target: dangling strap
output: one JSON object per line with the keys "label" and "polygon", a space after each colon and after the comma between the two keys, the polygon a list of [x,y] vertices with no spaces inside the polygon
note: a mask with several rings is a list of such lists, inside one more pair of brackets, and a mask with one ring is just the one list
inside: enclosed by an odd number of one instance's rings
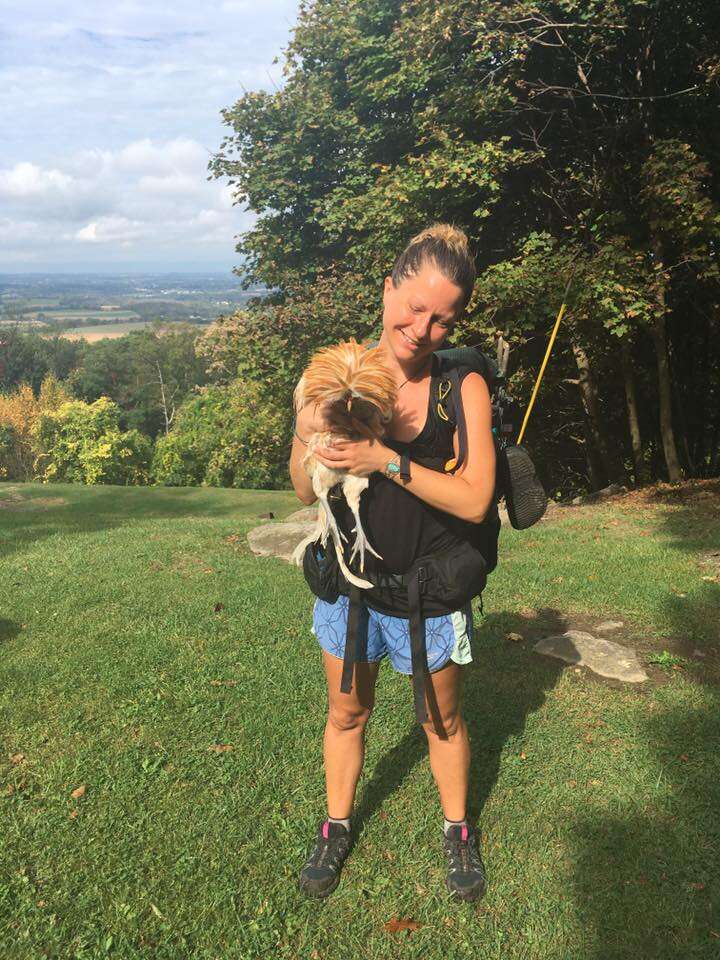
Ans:
{"label": "dangling strap", "polygon": [[425,568],[420,566],[414,576],[408,582],[409,626],[411,645],[413,688],[416,717],[419,723],[424,723],[428,719],[425,701],[425,679],[427,671],[427,659],[425,629],[425,621],[422,615],[421,594],[425,577]]}
{"label": "dangling strap", "polygon": [[457,368],[453,368],[449,371],[449,375],[452,381],[452,395],[455,423],[458,433],[458,455],[455,470],[459,469],[467,455],[467,429],[461,395],[461,388],[459,376]]}
{"label": "dangling strap", "polygon": [[352,688],[353,666],[358,662],[360,653],[360,635],[359,622],[362,609],[361,592],[357,586],[350,584],[348,616],[342,674],[340,690],[344,693],[350,693]]}

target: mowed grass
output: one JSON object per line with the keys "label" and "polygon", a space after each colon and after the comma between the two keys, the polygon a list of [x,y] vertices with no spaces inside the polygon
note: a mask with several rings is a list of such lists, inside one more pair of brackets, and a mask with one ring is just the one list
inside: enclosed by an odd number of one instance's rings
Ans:
{"label": "mowed grass", "polygon": [[[716,958],[720,949],[717,897],[720,714],[717,662],[720,591],[711,554],[720,549],[717,495],[636,499],[568,510],[526,532],[502,531],[500,564],[485,593],[485,619],[477,618],[473,666],[467,669],[465,707],[473,749],[470,813],[480,821],[490,885],[483,902],[457,905],[446,898],[440,831],[442,820],[423,735],[414,722],[409,683],[383,664],[355,817],[359,837],[337,891],[324,903],[305,900],[295,882],[325,808],[321,750],[326,704],[319,649],[310,631],[312,598],[298,569],[250,554],[244,535],[271,509],[279,520],[300,506],[292,493],[191,489],[91,488],[0,484],[0,954],[4,960],[45,958],[367,958],[457,958],[598,960]],[[617,638],[636,647],[644,663],[665,648],[684,658],[679,670],[648,666],[650,680],[639,687],[610,682],[534,653],[532,640],[552,630],[591,626],[606,618],[626,621]],[[392,934],[384,926],[394,918],[415,920],[417,929]]]}

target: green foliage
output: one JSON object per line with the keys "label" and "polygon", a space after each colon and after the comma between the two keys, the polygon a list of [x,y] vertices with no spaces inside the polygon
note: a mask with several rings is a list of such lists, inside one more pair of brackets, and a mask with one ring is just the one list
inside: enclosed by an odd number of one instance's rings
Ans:
{"label": "green foliage", "polygon": [[[225,355],[228,369],[257,379],[279,404],[289,405],[291,390],[313,349],[343,337],[373,335],[379,326],[382,281],[409,237],[432,220],[454,221],[469,233],[482,275],[457,336],[460,341],[488,343],[498,329],[512,342],[515,383],[526,401],[568,279],[573,276],[566,317],[542,399],[554,416],[533,421],[534,446],[550,488],[581,487],[595,440],[579,392],[575,357],[580,350],[599,392],[598,406],[627,462],[630,458],[620,352],[630,353],[642,411],[658,410],[658,394],[683,396],[683,409],[674,411],[688,473],[720,470],[720,412],[705,418],[687,410],[720,410],[717,247],[718,185],[710,173],[720,159],[715,129],[719,69],[720,7],[710,0],[544,0],[530,4],[525,0],[320,0],[301,4],[298,26],[285,56],[286,85],[275,93],[247,93],[223,114],[230,131],[210,166],[214,175],[229,178],[237,199],[259,215],[238,245],[251,283],[263,282],[276,290],[275,298],[217,326],[200,348]],[[664,473],[657,457],[674,425],[641,413],[642,433],[655,476]],[[708,356],[699,390],[694,356]],[[669,347],[657,333],[667,322]],[[242,336],[242,344],[230,344],[233,328]]]}
{"label": "green foliage", "polygon": [[40,452],[36,462],[36,476],[43,481],[79,482],[89,484],[134,484],[147,482],[149,478],[148,467],[151,451],[150,441],[136,430],[124,431],[120,430],[120,410],[109,398],[103,397],[91,404],[78,400],[65,403],[56,411],[43,413],[34,430]]}
{"label": "green foliage", "polygon": [[153,474],[157,483],[173,486],[204,485],[260,489],[276,489],[287,485],[287,463],[292,430],[289,412],[268,400],[259,384],[235,378],[229,385],[212,385],[204,388],[183,406],[169,435],[158,440],[153,461]]}
{"label": "green foliage", "polygon": [[165,415],[169,419],[195,386],[205,383],[204,363],[195,353],[195,342],[198,336],[197,330],[179,324],[171,330],[161,331],[151,329],[133,332],[123,337],[101,340],[87,345],[82,362],[72,375],[71,381],[75,394],[89,403],[103,396],[111,398],[121,410],[121,425],[125,428],[134,428],[152,437],[165,430]]}
{"label": "green foliage", "polygon": [[661,651],[663,652],[653,654],[648,658],[648,662],[662,667],[669,670],[677,667],[681,667],[687,663],[687,659],[673,654],[666,650]]}

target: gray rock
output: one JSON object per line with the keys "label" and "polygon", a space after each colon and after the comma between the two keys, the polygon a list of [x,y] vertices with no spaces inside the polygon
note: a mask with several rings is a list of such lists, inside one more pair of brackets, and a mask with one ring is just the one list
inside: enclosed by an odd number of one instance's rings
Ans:
{"label": "gray rock", "polygon": [[250,548],[257,556],[276,556],[290,562],[294,550],[301,540],[310,535],[315,527],[315,522],[298,522],[266,523],[249,531],[247,537]]}
{"label": "gray rock", "polygon": [[602,633],[613,631],[621,628],[625,625],[623,621],[618,621],[608,620],[598,624],[595,628],[596,631]]}
{"label": "gray rock", "polygon": [[603,638],[598,638],[581,631],[570,630],[562,634],[543,638],[533,647],[536,652],[557,658],[569,663],[587,667],[598,675],[633,683],[643,682],[648,679],[633,650],[619,645]]}
{"label": "gray rock", "polygon": [[284,522],[308,522],[315,521],[318,515],[318,503],[311,506],[304,507],[296,511],[287,517]]}

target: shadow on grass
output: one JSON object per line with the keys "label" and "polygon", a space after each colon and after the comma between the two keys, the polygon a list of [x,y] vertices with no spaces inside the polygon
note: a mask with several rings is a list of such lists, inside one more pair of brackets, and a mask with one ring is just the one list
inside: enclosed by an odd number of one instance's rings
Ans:
{"label": "shadow on grass", "polygon": [[[564,632],[569,626],[558,610],[541,610],[534,619],[512,614],[493,614],[486,616],[476,630],[473,644],[474,662],[464,673],[463,713],[470,735],[472,756],[468,814],[473,822],[478,821],[485,803],[498,777],[502,752],[507,740],[522,733],[528,716],[543,704],[547,691],[553,688],[563,668],[561,662],[532,654],[532,641],[553,632]],[[361,833],[365,823],[381,808],[386,799],[396,791],[427,751],[426,737],[419,725],[413,724],[407,734],[376,766],[372,779],[364,786],[354,817],[354,824]],[[507,632],[520,633],[528,643],[514,644],[503,639]]]}
{"label": "shadow on grass", "polygon": [[11,640],[19,634],[21,629],[19,625],[12,621],[0,618],[0,643],[4,641]]}
{"label": "shadow on grass", "polygon": [[[39,541],[55,535],[86,534],[113,529],[151,519],[170,520],[197,517],[212,519],[235,517],[240,521],[260,522],[260,515],[272,509],[280,516],[296,508],[292,501],[287,511],[276,506],[278,496],[284,496],[287,491],[257,491],[191,487],[185,488],[51,485],[43,486],[29,484],[15,486],[13,490],[22,493],[23,500],[13,502],[12,508],[3,512],[3,533],[0,537],[0,556],[14,554]],[[48,498],[56,502],[43,505]]]}
{"label": "shadow on grass", "polygon": [[[582,960],[630,960],[641,956],[660,960],[710,960],[720,955],[720,923],[716,915],[720,893],[716,869],[720,858],[720,832],[717,813],[720,808],[720,691],[717,686],[717,652],[720,641],[720,584],[701,580],[702,575],[720,574],[720,562],[714,570],[702,566],[720,550],[720,481],[706,481],[651,491],[654,500],[673,508],[659,518],[661,535],[669,547],[698,559],[698,586],[686,595],[670,592],[665,603],[673,637],[678,638],[679,652],[691,657],[694,648],[705,653],[702,663],[696,663],[670,681],[681,686],[646,712],[643,724],[645,761],[657,777],[657,790],[624,811],[595,811],[576,821],[577,865],[575,881],[576,899],[587,923],[588,947]],[[695,692],[684,684],[698,684]]]}

